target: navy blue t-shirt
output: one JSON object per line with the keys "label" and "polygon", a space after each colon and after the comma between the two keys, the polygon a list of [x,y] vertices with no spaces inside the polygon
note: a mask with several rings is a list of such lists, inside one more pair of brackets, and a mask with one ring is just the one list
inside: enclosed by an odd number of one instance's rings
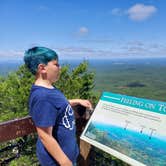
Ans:
{"label": "navy blue t-shirt", "polygon": [[[30,111],[29,113],[37,127],[48,127],[53,126],[53,136],[57,141],[64,152],[73,163],[75,163],[79,152],[75,134],[76,130],[75,125],[74,114],[72,109],[69,103],[63,94],[59,90],[55,88],[51,89],[46,88],[41,86],[33,85],[31,89],[30,97],[29,102]],[[43,166],[54,166],[58,165],[58,164],[47,151],[39,138],[38,137],[37,144],[37,155],[40,162]]]}

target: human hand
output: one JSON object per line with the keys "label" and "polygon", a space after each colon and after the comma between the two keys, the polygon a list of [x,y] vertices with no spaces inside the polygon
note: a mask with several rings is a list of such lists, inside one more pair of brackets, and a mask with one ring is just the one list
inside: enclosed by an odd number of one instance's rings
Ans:
{"label": "human hand", "polygon": [[93,108],[91,102],[89,100],[79,99],[77,100],[79,100],[79,104],[85,107],[90,110],[94,109]]}
{"label": "human hand", "polygon": [[80,105],[87,108],[89,110],[93,110],[93,108],[91,102],[89,100],[81,99],[72,99],[70,100],[69,101],[69,102],[72,107],[78,105]]}

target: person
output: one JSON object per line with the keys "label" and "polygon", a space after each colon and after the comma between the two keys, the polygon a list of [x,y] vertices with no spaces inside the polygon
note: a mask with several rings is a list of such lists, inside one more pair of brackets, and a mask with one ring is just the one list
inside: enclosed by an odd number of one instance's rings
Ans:
{"label": "person", "polygon": [[76,164],[77,157],[79,153],[78,147],[75,134],[76,130],[73,109],[72,111],[72,106],[79,104],[90,109],[92,106],[89,100],[81,99],[77,99],[67,100],[61,91],[52,85],[59,79],[60,71],[61,68],[59,64],[58,57],[57,53],[53,50],[45,47],[34,47],[27,50],[24,55],[24,60],[25,64],[28,68],[35,76],[35,81],[31,88],[29,100],[29,113],[36,127],[38,138],[36,145],[36,152],[39,162],[43,166],[55,166],[59,165],[64,166],[71,166]]}

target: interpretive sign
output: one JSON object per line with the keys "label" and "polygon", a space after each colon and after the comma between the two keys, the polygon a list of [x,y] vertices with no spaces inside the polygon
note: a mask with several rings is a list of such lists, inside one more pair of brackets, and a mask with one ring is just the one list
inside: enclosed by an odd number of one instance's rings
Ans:
{"label": "interpretive sign", "polygon": [[139,98],[123,95],[106,92],[104,92],[101,97],[88,123],[81,136],[81,140],[82,139],[112,155],[122,160],[131,165],[138,166],[166,166],[166,102],[162,102],[158,101]]}

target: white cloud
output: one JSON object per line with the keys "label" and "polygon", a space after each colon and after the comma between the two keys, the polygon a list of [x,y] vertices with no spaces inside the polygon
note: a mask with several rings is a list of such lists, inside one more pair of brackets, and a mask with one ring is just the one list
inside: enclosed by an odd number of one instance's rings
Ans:
{"label": "white cloud", "polygon": [[80,42],[87,43],[93,43],[106,44],[111,43],[114,41],[112,39],[106,38],[92,38],[90,39],[83,39],[79,40]]}
{"label": "white cloud", "polygon": [[[137,41],[130,41],[132,42],[122,43],[124,44],[119,44],[119,49],[98,49],[94,48],[78,47],[71,47],[57,48],[54,50],[58,50],[59,53],[61,58],[69,58],[67,57],[74,58],[102,58],[100,59],[107,58],[120,58],[133,57],[131,58],[139,57],[143,57],[141,58],[148,57],[165,57],[166,55],[166,46],[165,46],[155,43],[153,45],[149,43],[144,43]],[[155,49],[154,47],[155,44]]]}
{"label": "white cloud", "polygon": [[12,50],[8,50],[6,51],[0,51],[0,57],[21,57],[22,56],[23,58],[24,52],[22,51]]}
{"label": "white cloud", "polygon": [[[79,46],[72,46],[55,47],[53,44],[52,46],[48,45],[47,47],[51,48],[56,51],[59,55],[60,59],[65,59],[72,58],[77,59],[77,58],[81,59],[86,58],[99,58],[103,59],[106,58],[115,58],[138,57],[166,57],[166,45],[164,44],[147,42],[137,41],[127,41],[125,42],[121,42],[116,44],[116,47],[108,48],[91,47]],[[0,51],[0,59],[19,59],[23,60],[24,52],[24,50],[19,49],[21,50],[8,50]]]}
{"label": "white cloud", "polygon": [[136,4],[127,10],[127,14],[129,15],[129,18],[135,21],[142,21],[147,19],[153,15],[157,10],[158,9],[154,6],[150,5],[138,4]]}
{"label": "white cloud", "polygon": [[78,33],[80,35],[84,35],[88,34],[89,31],[87,27],[80,27]]}

